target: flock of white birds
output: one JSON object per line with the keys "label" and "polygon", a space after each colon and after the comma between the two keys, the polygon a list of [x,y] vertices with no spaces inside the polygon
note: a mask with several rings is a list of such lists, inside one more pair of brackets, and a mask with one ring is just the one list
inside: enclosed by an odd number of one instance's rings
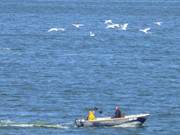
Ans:
{"label": "flock of white birds", "polygon": [[[126,31],[128,27],[128,23],[120,24],[111,22],[113,21],[111,20],[105,20],[104,23],[106,26],[105,28],[108,29],[116,29]],[[144,33],[147,34],[152,32],[150,32],[151,28],[149,27],[145,27],[147,28],[139,29],[139,31]],[[58,31],[63,31],[61,32],[65,31],[65,28],[51,28],[47,31],[49,32]],[[78,29],[81,27],[85,26],[84,24],[76,23],[72,24],[72,26],[76,27]],[[94,32],[90,31],[89,34],[89,36],[94,37],[96,34]],[[162,22],[154,22],[155,25],[160,26],[162,25]]]}

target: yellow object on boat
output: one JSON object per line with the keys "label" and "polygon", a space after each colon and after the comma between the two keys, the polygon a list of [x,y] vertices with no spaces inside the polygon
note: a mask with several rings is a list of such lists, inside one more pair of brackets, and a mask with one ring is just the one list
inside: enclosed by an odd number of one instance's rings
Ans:
{"label": "yellow object on boat", "polygon": [[88,117],[88,121],[92,121],[96,119],[96,118],[93,111],[89,111]]}

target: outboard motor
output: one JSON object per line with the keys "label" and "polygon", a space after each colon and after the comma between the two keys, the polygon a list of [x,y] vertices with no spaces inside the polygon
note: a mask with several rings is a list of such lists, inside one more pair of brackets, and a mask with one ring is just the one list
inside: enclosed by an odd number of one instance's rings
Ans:
{"label": "outboard motor", "polygon": [[75,120],[75,125],[78,127],[83,127],[84,126],[83,119],[82,120],[78,119]]}

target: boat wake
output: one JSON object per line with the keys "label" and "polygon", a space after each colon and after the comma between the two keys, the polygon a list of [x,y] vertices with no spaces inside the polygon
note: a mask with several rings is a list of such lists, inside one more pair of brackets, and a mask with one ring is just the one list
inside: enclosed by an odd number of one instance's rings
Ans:
{"label": "boat wake", "polygon": [[1,51],[7,51],[11,50],[11,48],[0,48]]}
{"label": "boat wake", "polygon": [[32,127],[39,128],[53,128],[64,129],[68,129],[69,127],[65,125],[67,124],[51,124],[42,122],[28,123],[21,123],[15,122],[8,120],[1,120],[0,123],[0,128],[12,128],[10,127],[15,128],[13,127],[22,128],[34,128]]}

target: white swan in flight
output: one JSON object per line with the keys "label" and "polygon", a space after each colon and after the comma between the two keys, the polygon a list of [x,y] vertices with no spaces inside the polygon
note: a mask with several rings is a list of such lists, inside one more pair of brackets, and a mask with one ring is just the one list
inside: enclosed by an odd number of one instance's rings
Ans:
{"label": "white swan in flight", "polygon": [[48,32],[57,31],[65,31],[65,29],[63,28],[52,28],[48,30]]}
{"label": "white swan in flight", "polygon": [[104,24],[112,24],[112,20],[105,20]]}
{"label": "white swan in flight", "polygon": [[89,33],[91,37],[94,37],[95,36],[95,32],[94,34],[91,30]]}
{"label": "white swan in flight", "polygon": [[149,32],[151,28],[146,28],[144,29],[143,29],[138,30],[145,33],[145,34],[149,33],[148,30]]}
{"label": "white swan in flight", "polygon": [[162,22],[155,22],[153,23],[159,26],[161,26]]}
{"label": "white swan in flight", "polygon": [[129,23],[125,23],[125,24],[120,25],[121,29],[123,30],[127,30],[128,24]]}
{"label": "white swan in flight", "polygon": [[121,26],[118,24],[108,24],[106,27],[107,29],[112,28],[112,29],[115,28],[119,28]]}
{"label": "white swan in flight", "polygon": [[84,26],[84,24],[82,24],[76,23],[75,25],[75,23],[73,24],[72,25],[77,28]]}

